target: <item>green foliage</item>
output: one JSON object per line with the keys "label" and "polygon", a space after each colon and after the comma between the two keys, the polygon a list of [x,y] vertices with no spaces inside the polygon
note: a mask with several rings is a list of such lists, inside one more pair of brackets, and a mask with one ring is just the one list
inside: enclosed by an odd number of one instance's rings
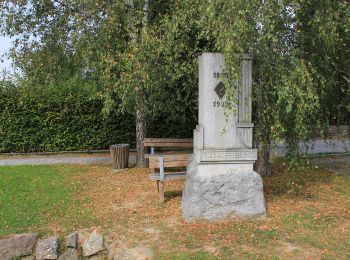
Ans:
{"label": "green foliage", "polygon": [[[225,54],[225,59],[230,75],[229,81],[239,78],[239,53],[249,53],[254,57],[253,74],[253,102],[254,108],[253,117],[255,125],[255,145],[261,150],[267,150],[272,140],[280,140],[287,144],[287,157],[293,160],[300,155],[299,142],[309,139],[317,128],[330,122],[337,123],[346,122],[350,113],[349,106],[350,75],[349,70],[348,48],[344,47],[349,44],[350,4],[344,1],[316,1],[312,0],[286,1],[246,1],[236,0],[232,1],[214,0],[203,7],[202,25],[207,36],[215,38],[217,49]],[[231,97],[240,89],[231,90]]]}
{"label": "green foliage", "polygon": [[299,148],[299,141],[307,141],[317,127],[317,115],[320,107],[319,100],[317,93],[317,85],[314,83],[313,76],[309,71],[303,60],[300,60],[289,73],[288,75],[283,75],[279,86],[276,90],[277,97],[276,106],[279,107],[276,117],[276,121],[275,135],[282,135],[289,146],[287,150],[287,157],[291,158],[298,158]]}
{"label": "green foliage", "polygon": [[104,100],[96,94],[92,95],[90,92],[96,93],[87,87],[71,81],[66,83],[67,85],[34,88],[26,87],[19,88],[13,87],[0,87],[0,152],[23,152],[46,151],[79,150],[104,149],[113,143],[133,143],[134,137],[133,125],[134,119],[132,115],[128,114],[123,115],[114,110],[108,117],[104,117],[101,112],[104,104]]}
{"label": "green foliage", "polygon": [[[78,1],[45,2],[35,1],[31,4],[21,2],[5,1],[0,4],[3,9],[2,14],[5,18],[1,28],[3,33],[15,36],[18,43],[17,49],[11,55],[18,68],[23,72],[18,85],[30,85],[34,87],[53,85],[62,89],[62,83],[75,78],[87,84],[97,86],[99,98],[104,101],[102,111],[105,117],[110,118],[111,114],[133,114],[138,107],[147,118],[148,136],[163,137],[177,137],[190,136],[195,125],[197,112],[196,91],[196,62],[198,50],[194,47],[187,47],[193,36],[190,32],[186,32],[186,44],[182,43],[182,55],[177,55],[177,47],[174,41],[167,47],[159,44],[165,39],[157,28],[177,4],[173,1],[149,1],[148,9],[144,10],[146,1],[134,0],[132,8],[123,1],[82,2]],[[123,128],[127,135],[134,124],[129,122],[128,127]],[[189,65],[189,52],[191,50],[191,62]],[[181,43],[183,37],[176,42]],[[116,128],[119,122],[115,122]]]}
{"label": "green foliage", "polygon": [[350,52],[349,48],[350,42],[350,5],[348,1],[337,1],[324,0],[320,1],[299,1],[300,6],[297,13],[298,23],[298,28],[299,46],[302,51],[303,57],[312,64],[316,71],[319,78],[318,91],[320,99],[321,112],[319,115],[324,123],[339,124],[349,123],[350,119],[350,59],[349,61]]}
{"label": "green foliage", "polygon": [[[208,16],[210,23],[211,32],[217,40],[217,46],[224,53],[232,79],[238,78],[239,72],[240,57],[236,53],[250,53],[254,59],[253,71],[254,105],[254,120],[256,124],[256,130],[255,141],[258,146],[266,146],[272,139],[284,138],[291,148],[297,148],[296,146],[292,146],[290,142],[297,143],[302,139],[307,138],[308,130],[318,103],[313,84],[309,67],[299,58],[297,49],[295,48],[296,34],[294,26],[297,22],[292,10],[296,10],[293,3],[288,1],[270,1],[266,2],[258,1],[234,1],[229,3],[225,1],[213,1],[208,7]],[[232,95],[240,90],[234,90]]]}
{"label": "green foliage", "polygon": [[[16,37],[16,46],[11,55],[22,74],[18,81],[18,85],[45,86],[62,86],[75,79],[97,89],[96,102],[103,102],[103,106],[94,112],[99,115],[102,110],[108,119],[111,114],[140,112],[147,120],[148,136],[177,136],[190,135],[189,128],[193,128],[196,121],[197,87],[197,57],[204,51],[224,53],[229,78],[223,79],[231,83],[240,76],[240,54],[247,53],[253,55],[253,120],[255,124],[255,144],[261,157],[268,157],[267,149],[274,140],[282,141],[288,146],[287,156],[293,160],[300,155],[299,142],[310,138],[314,129],[331,123],[345,123],[349,121],[350,109],[350,63],[349,59],[350,29],[350,6],[348,1],[312,0],[262,1],[222,0],[212,0],[208,1],[190,0],[177,1],[173,0],[150,1],[146,0],[114,1],[17,1],[5,0],[0,3],[2,22],[0,26],[1,33]],[[230,101],[234,102],[239,86],[227,83],[232,87],[228,91]],[[178,131],[168,130],[174,125],[178,125]],[[228,112],[235,113],[235,106],[230,106]],[[66,142],[63,136],[58,143]]]}
{"label": "green foliage", "polygon": [[[60,85],[15,87],[9,82],[4,82],[0,88],[0,152],[27,152],[50,151],[64,151],[106,149],[112,143],[129,143],[134,146],[135,135],[134,126],[135,119],[133,113],[121,113],[115,105],[107,116],[103,112],[105,100],[93,85],[82,83],[75,78]],[[157,137],[187,137],[191,135],[196,120],[189,122],[190,118],[195,118],[195,111],[187,110],[182,113],[183,121],[178,121],[179,114],[173,113],[149,117],[149,135]],[[112,96],[113,104],[120,102],[117,96]]]}

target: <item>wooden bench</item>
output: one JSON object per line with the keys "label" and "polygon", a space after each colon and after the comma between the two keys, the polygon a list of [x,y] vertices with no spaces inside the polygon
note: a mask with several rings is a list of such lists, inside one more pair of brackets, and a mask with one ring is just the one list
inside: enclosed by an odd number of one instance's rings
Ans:
{"label": "wooden bench", "polygon": [[155,154],[155,148],[181,148],[192,149],[193,147],[193,139],[189,139],[171,138],[145,138],[144,141],[144,147],[146,148],[150,148],[150,154],[147,154],[144,156],[148,159],[149,155]]}
{"label": "wooden bench", "polygon": [[[164,182],[168,180],[185,179],[186,174],[186,170],[182,171],[170,172],[165,170],[168,168],[178,168],[182,167],[182,168],[187,166],[192,155],[193,154],[177,154],[155,155],[154,154],[149,156],[149,167],[152,173],[149,176],[151,180],[157,180],[157,189],[159,194],[159,198],[160,202],[164,202],[165,198],[164,197]],[[159,172],[156,171],[159,169]]]}

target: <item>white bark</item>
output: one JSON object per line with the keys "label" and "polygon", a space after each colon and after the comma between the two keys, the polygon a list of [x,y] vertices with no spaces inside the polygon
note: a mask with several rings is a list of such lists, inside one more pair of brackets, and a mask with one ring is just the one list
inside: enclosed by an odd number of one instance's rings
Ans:
{"label": "white bark", "polygon": [[134,0],[127,0],[128,7],[130,8],[130,21],[129,25],[131,37],[131,42],[134,44],[136,44],[137,40],[137,34],[135,30],[135,11]]}

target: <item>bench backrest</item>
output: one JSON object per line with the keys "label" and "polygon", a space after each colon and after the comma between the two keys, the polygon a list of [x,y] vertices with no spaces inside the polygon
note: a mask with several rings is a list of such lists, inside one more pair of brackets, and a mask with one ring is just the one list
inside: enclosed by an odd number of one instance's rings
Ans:
{"label": "bench backrest", "polygon": [[[149,158],[149,168],[161,168],[161,164],[163,163],[163,168],[170,167],[183,167],[187,166],[192,155],[190,154],[173,154],[169,155],[161,155],[163,156],[155,155],[150,155]],[[161,162],[161,158],[163,158],[163,162]]]}
{"label": "bench backrest", "polygon": [[188,148],[192,148],[193,146],[193,139],[189,139],[171,138],[145,138],[144,141],[144,147],[175,147]]}

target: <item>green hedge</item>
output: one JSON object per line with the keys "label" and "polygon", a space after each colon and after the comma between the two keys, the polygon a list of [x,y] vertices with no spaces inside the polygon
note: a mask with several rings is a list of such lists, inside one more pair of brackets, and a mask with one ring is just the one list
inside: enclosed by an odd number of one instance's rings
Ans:
{"label": "green hedge", "polygon": [[[135,118],[133,114],[120,114],[116,108],[107,117],[102,114],[103,98],[98,96],[96,91],[86,86],[77,86],[73,86],[54,88],[49,87],[32,89],[28,88],[19,88],[11,86],[0,86],[0,152],[29,152],[62,151],[105,149],[112,143],[128,143],[134,146],[135,140]],[[184,115],[161,116],[157,118],[149,118],[148,123],[148,136],[157,137],[187,137],[191,135],[196,121]],[[188,112],[195,118],[192,110]]]}
{"label": "green hedge", "polygon": [[135,136],[134,129],[134,118],[132,114],[126,115],[119,114],[114,110],[108,117],[104,117],[101,112],[103,107],[103,100],[87,92],[66,90],[58,92],[47,90],[37,90],[32,93],[21,88],[9,87],[3,87],[0,91],[0,152],[66,151],[79,150],[104,149],[113,143],[134,143]]}

